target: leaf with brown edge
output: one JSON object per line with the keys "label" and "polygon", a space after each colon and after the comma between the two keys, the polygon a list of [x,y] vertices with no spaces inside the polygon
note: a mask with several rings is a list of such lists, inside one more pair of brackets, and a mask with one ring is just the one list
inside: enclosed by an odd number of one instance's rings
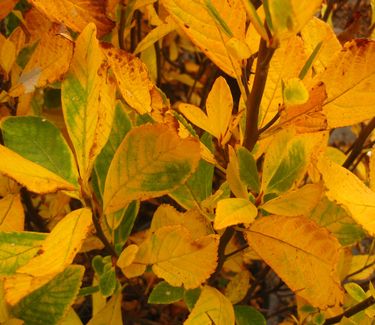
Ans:
{"label": "leaf with brown edge", "polygon": [[215,270],[217,263],[217,252],[219,241],[219,235],[209,235],[193,240],[188,230],[184,227],[180,225],[162,227],[158,229],[140,245],[135,258],[130,266],[135,265],[142,266],[152,265],[153,272],[159,277],[164,278],[171,286],[179,286],[183,285],[186,289],[196,288],[208,278]]}
{"label": "leaf with brown edge", "polygon": [[73,42],[58,34],[61,26],[54,24],[48,31],[41,35],[41,38],[36,48],[27,64],[23,70],[21,75],[16,85],[13,86],[10,91],[10,95],[16,97],[26,93],[33,92],[35,88],[41,88],[62,78],[62,77],[68,70],[73,53]]}
{"label": "leaf with brown edge", "polygon": [[75,186],[47,169],[31,161],[24,158],[16,153],[1,145],[0,146],[0,153],[1,157],[0,162],[0,172],[23,185],[29,190],[35,193],[43,194],[56,192],[58,190],[65,190],[72,191],[77,190]]}
{"label": "leaf with brown edge", "polygon": [[248,243],[256,252],[280,277],[294,292],[305,299],[314,306],[324,309],[328,307],[337,305],[343,301],[343,293],[341,289],[337,265],[339,260],[340,246],[336,238],[331,235],[325,228],[321,228],[315,223],[304,217],[269,216],[258,219],[254,222],[246,233]]}
{"label": "leaf with brown edge", "polygon": [[194,138],[189,137],[182,140],[174,130],[165,125],[159,124],[147,124],[130,130],[116,152],[108,170],[103,198],[104,202],[104,209],[106,213],[114,212],[126,206],[130,201],[139,199],[143,200],[163,195],[173,190],[185,182],[197,168],[200,157],[200,149],[199,142]]}
{"label": "leaf with brown edge", "polygon": [[140,114],[143,114],[151,112],[151,96],[150,92],[153,87],[153,85],[148,75],[147,67],[140,59],[135,56],[120,49],[115,48],[110,45],[104,44],[102,46],[105,54],[114,74],[121,93],[127,103]]}
{"label": "leaf with brown edge", "polygon": [[106,1],[88,0],[58,0],[54,1],[46,0],[30,0],[31,4],[46,15],[50,20],[64,24],[68,27],[77,32],[81,32],[90,22],[94,22],[97,27],[99,37],[100,37],[110,32],[113,28],[115,24],[106,15]]}
{"label": "leaf with brown edge", "polygon": [[322,82],[325,84],[327,98],[323,104],[323,110],[327,118],[329,128],[341,127],[355,124],[371,118],[375,115],[375,65],[373,63],[375,59],[375,40],[357,39],[345,44],[342,50],[334,56],[325,70],[314,79],[317,83]]}

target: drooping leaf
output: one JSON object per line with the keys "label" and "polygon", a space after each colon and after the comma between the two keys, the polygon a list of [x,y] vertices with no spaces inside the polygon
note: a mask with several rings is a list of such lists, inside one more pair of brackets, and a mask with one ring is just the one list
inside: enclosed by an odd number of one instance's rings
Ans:
{"label": "drooping leaf", "polygon": [[316,76],[315,81],[324,83],[327,94],[327,98],[323,104],[323,108],[328,120],[328,127],[333,128],[356,124],[371,118],[375,115],[375,94],[373,90],[375,89],[375,67],[371,63],[375,58],[375,41],[362,39],[358,39],[345,44],[342,50],[334,56],[325,70],[320,74]]}
{"label": "drooping leaf", "polygon": [[33,192],[42,194],[55,192],[58,190],[65,190],[72,191],[77,190],[75,186],[49,170],[33,162],[24,158],[16,153],[1,145],[0,146],[0,152],[2,159],[0,159],[0,172],[23,185],[29,190]]}
{"label": "drooping leaf", "polygon": [[46,237],[46,234],[31,232],[0,232],[0,275],[10,275],[15,273],[18,268],[28,263],[31,258],[35,256],[42,246],[42,244]]}
{"label": "drooping leaf", "polygon": [[19,154],[23,157],[41,166],[58,175],[74,186],[78,188],[78,172],[75,164],[75,160],[73,154],[63,136],[57,127],[45,119],[34,116],[21,116],[17,117],[8,117],[2,121],[1,126],[5,145],[15,152]]}
{"label": "drooping leaf", "polygon": [[207,98],[206,106],[207,116],[199,107],[189,104],[180,104],[179,109],[189,121],[216,137],[222,144],[223,142],[231,120],[233,104],[232,96],[228,85],[223,77],[216,78],[216,80]]}
{"label": "drooping leaf", "polygon": [[183,299],[184,289],[181,287],[176,287],[169,285],[166,281],[162,281],[155,286],[150,295],[148,299],[148,303],[153,304],[170,304],[178,301]]}
{"label": "drooping leaf", "polygon": [[121,307],[122,297],[121,293],[117,293],[117,294],[112,296],[108,303],[86,324],[88,325],[114,325],[123,324]]}
{"label": "drooping leaf", "polygon": [[106,213],[114,212],[124,207],[131,201],[137,199],[146,199],[163,195],[173,190],[186,181],[196,168],[200,159],[199,144],[195,139],[191,138],[182,139],[178,137],[177,133],[165,125],[152,125],[148,124],[133,129],[128,133],[118,149],[110,165],[105,185],[104,198],[104,205]]}
{"label": "drooping leaf", "polygon": [[[182,285],[187,289],[196,288],[203,282],[214,272],[217,262],[217,251],[219,239],[219,235],[210,235],[194,240],[187,229],[180,225],[176,226],[168,226],[160,228],[153,233],[148,239],[141,244],[133,262],[134,265],[145,266],[151,264],[153,272],[173,286],[177,287]],[[127,270],[123,268],[125,275]]]}
{"label": "drooping leaf", "polygon": [[108,67],[103,63],[104,59],[98,40],[96,38],[96,26],[91,22],[77,38],[75,51],[68,75],[65,78],[62,84],[62,104],[65,121],[69,136],[73,144],[77,159],[80,175],[83,181],[83,187],[86,188],[92,170],[95,159],[107,141],[110,134],[115,108],[115,86],[113,80],[109,75]]}
{"label": "drooping leaf", "polygon": [[214,228],[218,230],[229,226],[234,225],[241,223],[249,224],[253,222],[258,212],[257,208],[248,200],[240,198],[227,198],[219,201],[217,205],[216,211],[216,215],[214,223]]}
{"label": "drooping leaf", "polygon": [[315,223],[304,217],[267,216],[257,220],[252,224],[247,232],[247,239],[250,245],[281,278],[292,290],[305,299],[314,306],[325,309],[329,306],[334,306],[343,301],[343,293],[340,287],[339,276],[337,268],[339,257],[340,246],[337,240],[326,229],[318,227]]}
{"label": "drooping leaf", "polygon": [[322,158],[318,166],[319,170],[322,174],[325,185],[328,189],[327,194],[328,198],[344,206],[347,211],[349,211],[354,220],[364,228],[370,235],[375,236],[375,193],[369,188],[352,173],[348,170],[326,158]]}
{"label": "drooping leaf", "polygon": [[57,324],[60,319],[67,313],[69,308],[75,299],[80,287],[84,271],[84,266],[73,265],[68,267],[46,284],[23,299],[13,308],[12,312],[19,318],[25,321],[25,324],[36,325],[43,325],[48,323],[52,325]]}
{"label": "drooping leaf", "polygon": [[109,45],[103,45],[103,49],[109,63],[116,78],[121,94],[125,100],[134,110],[140,114],[143,114],[151,112],[151,97],[150,92],[153,86],[152,82],[149,78],[146,66],[142,61],[135,56],[124,51],[113,47]]}
{"label": "drooping leaf", "polygon": [[188,318],[184,323],[184,325],[193,325],[197,324],[204,325],[210,325],[213,323],[216,325],[223,325],[234,324],[235,320],[234,312],[233,307],[230,301],[216,289],[212,287],[208,286],[204,286],[200,295],[193,309]]}
{"label": "drooping leaf", "polygon": [[21,75],[17,83],[10,89],[10,95],[14,97],[33,92],[36,88],[40,88],[59,80],[68,70],[73,53],[73,42],[59,34],[59,26],[53,25],[48,31],[42,34],[41,38],[26,65],[22,71]]}
{"label": "drooping leaf", "polygon": [[234,308],[236,323],[238,325],[266,325],[266,321],[264,316],[256,309],[253,307],[245,305],[235,305]]}
{"label": "drooping leaf", "polygon": [[8,232],[17,231],[24,231],[24,219],[25,221],[24,210],[22,204],[21,199],[19,194],[10,194],[0,199],[0,231]]}
{"label": "drooping leaf", "polygon": [[100,37],[110,32],[114,26],[114,23],[106,15],[106,4],[104,1],[88,0],[60,0],[52,2],[48,0],[31,0],[30,2],[39,10],[44,13],[47,17],[53,21],[59,22],[67,25],[68,27],[77,32],[82,32],[89,23],[94,22],[98,30],[98,35]]}
{"label": "drooping leaf", "polygon": [[248,199],[247,182],[242,180],[241,175],[239,159],[236,154],[233,148],[229,146],[228,151],[229,149],[229,162],[226,171],[227,181],[229,185],[230,189],[237,198]]}
{"label": "drooping leaf", "polygon": [[239,175],[242,182],[246,184],[251,190],[255,192],[259,192],[260,187],[260,183],[259,178],[256,162],[253,156],[247,149],[243,147],[239,147],[237,151],[238,162],[239,170]]}
{"label": "drooping leaf", "polygon": [[[208,9],[204,0],[186,2],[182,0],[162,0],[162,4],[176,21],[179,27],[185,32],[195,45],[215,63],[221,69],[233,77],[239,76],[241,63],[238,59],[230,56],[226,47],[226,44],[230,38],[221,28]],[[214,7],[230,30],[233,36],[240,40],[244,39],[245,33],[246,13],[242,4],[241,0],[235,0],[230,3],[226,1],[212,0],[212,7]]]}
{"label": "drooping leaf", "polygon": [[315,184],[308,184],[299,189],[292,191],[284,193],[278,197],[270,200],[269,200],[260,207],[270,213],[279,215],[288,216],[299,216],[301,215],[308,216],[312,210],[317,205],[321,198],[322,194],[322,186]]}

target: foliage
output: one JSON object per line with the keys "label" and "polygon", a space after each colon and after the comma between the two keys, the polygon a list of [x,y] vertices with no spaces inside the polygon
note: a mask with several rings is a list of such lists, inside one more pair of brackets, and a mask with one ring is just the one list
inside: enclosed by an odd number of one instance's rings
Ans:
{"label": "foliage", "polygon": [[[211,324],[266,324],[266,317],[288,324],[370,324],[375,315],[375,290],[371,283],[375,264],[371,239],[375,234],[375,134],[375,40],[359,38],[344,42],[344,36],[337,38],[329,21],[337,1],[308,0],[194,0],[101,0],[2,0],[0,8],[0,154],[0,324],[130,324],[157,317],[158,323]],[[334,143],[332,134],[344,127],[358,138],[352,143]],[[270,304],[270,296],[278,297],[279,313]],[[290,293],[289,298],[279,297],[280,291]]]}

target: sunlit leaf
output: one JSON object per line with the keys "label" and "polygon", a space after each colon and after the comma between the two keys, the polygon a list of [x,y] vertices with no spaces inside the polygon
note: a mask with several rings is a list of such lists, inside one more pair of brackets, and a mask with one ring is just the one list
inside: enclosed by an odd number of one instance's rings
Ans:
{"label": "sunlit leaf", "polygon": [[299,189],[292,191],[284,193],[278,197],[270,200],[269,200],[260,207],[270,213],[275,214],[286,216],[299,216],[301,215],[308,216],[314,207],[317,205],[321,198],[322,194],[322,186],[315,184],[308,184]]}
{"label": "sunlit leaf", "polygon": [[59,34],[59,26],[53,25],[50,30],[49,30],[42,35],[38,44],[22,72],[22,73],[16,85],[14,85],[10,91],[10,96],[19,96],[25,93],[33,92],[37,87],[39,88],[43,87],[60,79],[68,70],[73,53],[73,42]]}
{"label": "sunlit leaf", "polygon": [[335,55],[335,56],[325,70],[314,79],[317,81],[322,81],[325,85],[327,94],[327,98],[324,103],[323,108],[328,120],[328,124],[330,128],[352,125],[366,120],[372,118],[375,114],[375,66],[370,63],[375,59],[375,41],[363,39],[358,39],[345,44],[341,52]]}
{"label": "sunlit leaf", "polygon": [[2,121],[1,126],[5,145],[23,157],[41,166],[58,175],[76,187],[78,187],[78,172],[75,163],[74,157],[60,130],[47,120],[34,116],[24,116],[20,117],[9,117]]}
{"label": "sunlit leaf", "polygon": [[149,78],[147,69],[144,63],[135,56],[124,51],[113,47],[109,45],[103,45],[103,48],[108,61],[116,78],[121,94],[127,103],[140,114],[143,114],[151,112],[151,97],[150,92],[153,86],[152,82]]}
{"label": "sunlit leaf", "polygon": [[79,290],[83,276],[84,271],[84,267],[75,265],[67,268],[42,287],[38,289],[20,301],[11,311],[19,318],[25,321],[25,324],[35,325],[52,324],[50,325],[57,324],[60,319],[66,314],[70,306],[73,302]]}
{"label": "sunlit leaf", "polygon": [[0,172],[15,180],[26,187],[32,192],[44,194],[54,192],[58,190],[68,190],[72,191],[76,189],[74,185],[47,169],[31,161],[26,159],[5,147],[0,145],[0,152],[2,159],[0,159]]}
{"label": "sunlit leaf", "polygon": [[133,263],[136,265],[147,265],[151,264],[153,272],[173,286],[183,286],[187,289],[198,287],[202,283],[214,272],[217,262],[217,251],[219,239],[219,235],[210,235],[194,240],[187,229],[181,226],[167,226],[158,229],[145,241],[141,244]]}
{"label": "sunlit leaf", "polygon": [[193,325],[197,324],[204,325],[210,325],[213,323],[216,325],[223,325],[234,324],[235,320],[234,312],[233,307],[230,301],[216,289],[209,286],[204,286],[198,300],[188,318],[184,323],[184,325]]}
{"label": "sunlit leaf", "polygon": [[39,10],[44,13],[47,17],[53,21],[59,22],[67,25],[68,27],[77,32],[81,32],[90,22],[94,22],[98,30],[98,35],[102,36],[110,32],[114,26],[114,23],[105,15],[106,9],[106,2],[93,0],[60,0],[52,2],[48,0],[31,0],[30,2]]}
{"label": "sunlit leaf", "polygon": [[149,124],[134,128],[128,133],[118,149],[110,165],[105,185],[104,198],[105,211],[108,213],[116,211],[124,207],[131,201],[137,199],[146,199],[159,196],[166,194],[185,182],[196,168],[200,159],[199,144],[195,139],[191,138],[182,139],[171,129],[164,125],[154,125]]}
{"label": "sunlit leaf", "polygon": [[92,170],[95,159],[107,141],[110,133],[114,114],[115,104],[115,86],[113,80],[109,75],[108,67],[103,63],[104,59],[98,40],[96,38],[96,29],[95,25],[91,23],[84,30],[77,39],[73,58],[68,75],[65,78],[62,84],[62,104],[65,121],[70,138],[73,144],[77,159],[81,178],[83,179],[83,186],[86,187]]}
{"label": "sunlit leaf", "polygon": [[[239,76],[241,63],[240,61],[230,56],[225,45],[230,38],[221,28],[208,9],[204,0],[195,1],[171,0],[162,0],[162,4],[176,21],[181,29],[185,32],[197,47],[225,72],[234,77]],[[240,40],[244,39],[245,34],[246,12],[240,0],[235,0],[230,2],[217,0],[211,0],[212,5],[220,15],[222,19],[236,38]]]}
{"label": "sunlit leaf", "polygon": [[14,195],[10,194],[0,200],[0,231],[10,232],[13,231],[24,231],[24,219],[25,219],[23,206],[21,200],[19,193]]}
{"label": "sunlit leaf", "polygon": [[255,221],[247,232],[247,239],[250,245],[281,278],[292,290],[305,299],[314,306],[325,309],[329,306],[334,306],[343,301],[343,293],[340,287],[337,266],[339,258],[340,246],[338,242],[326,229],[318,227],[315,223],[304,217],[267,216]]}
{"label": "sunlit leaf", "polygon": [[111,298],[107,303],[86,325],[114,325],[123,324],[122,315],[122,311],[121,307],[122,297],[121,292],[111,297]]}
{"label": "sunlit leaf", "polygon": [[240,198],[227,198],[219,201],[217,205],[216,211],[216,215],[214,223],[214,229],[222,229],[229,226],[234,225],[241,223],[249,224],[253,222],[256,216],[258,211],[256,207],[248,200]]}
{"label": "sunlit leaf", "polygon": [[323,177],[324,183],[328,190],[327,195],[330,199],[344,206],[347,211],[349,211],[354,220],[364,228],[370,235],[375,236],[375,193],[369,188],[356,176],[348,170],[337,164],[325,158],[320,161],[318,167]]}

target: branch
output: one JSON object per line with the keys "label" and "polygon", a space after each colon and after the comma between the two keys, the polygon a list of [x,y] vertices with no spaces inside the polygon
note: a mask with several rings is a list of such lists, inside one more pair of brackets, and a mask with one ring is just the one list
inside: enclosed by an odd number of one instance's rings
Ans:
{"label": "branch", "polygon": [[349,155],[343,164],[343,167],[348,168],[349,168],[361,152],[364,144],[367,138],[371,133],[375,127],[375,116],[366,126],[360,133],[358,137],[354,143],[352,147],[352,149]]}
{"label": "branch", "polygon": [[331,318],[326,319],[326,321],[322,324],[325,325],[335,324],[339,322],[340,322],[343,317],[347,317],[348,318],[356,314],[361,311],[362,311],[371,306],[375,303],[375,298],[372,296],[357,304],[346,310],[341,314],[338,315]]}
{"label": "branch", "polygon": [[[274,48],[268,48],[265,40],[261,39],[259,47],[258,59],[256,68],[254,81],[252,89],[251,94],[247,96],[246,103],[246,125],[243,146],[251,152],[254,146],[258,139],[259,134],[258,125],[259,110],[268,74],[269,64],[275,50]],[[246,81],[245,90],[247,87],[247,79]]]}

